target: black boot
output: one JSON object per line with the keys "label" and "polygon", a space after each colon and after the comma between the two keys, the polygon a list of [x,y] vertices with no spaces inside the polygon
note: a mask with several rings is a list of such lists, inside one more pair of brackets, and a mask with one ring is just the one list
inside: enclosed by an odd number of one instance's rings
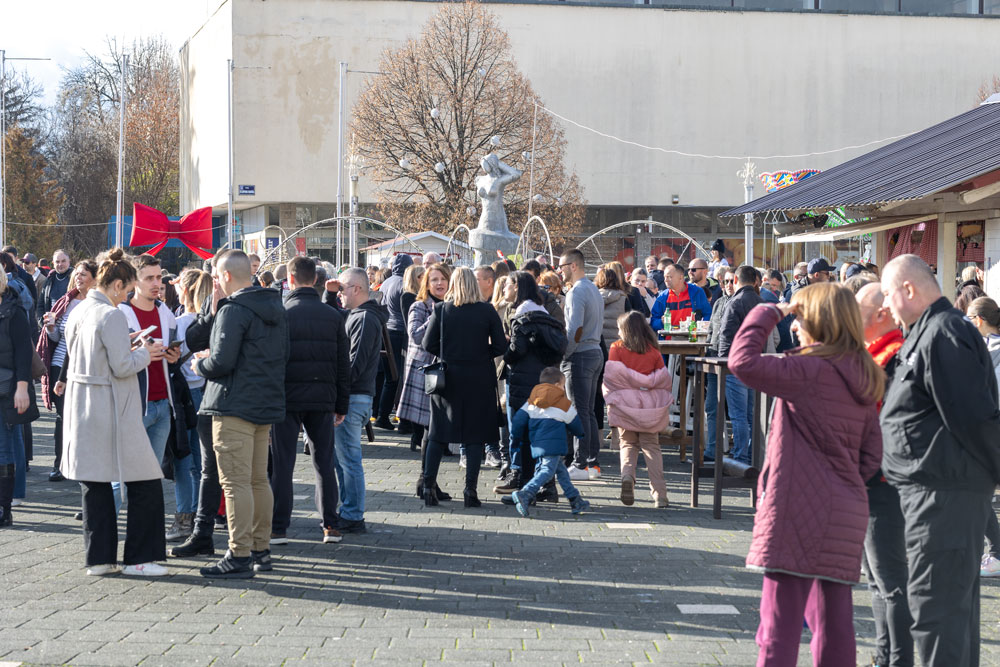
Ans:
{"label": "black boot", "polygon": [[0,466],[0,528],[12,526],[12,522],[11,505],[13,496],[14,482],[14,472],[15,468],[13,464]]}
{"label": "black boot", "polygon": [[477,493],[475,489],[470,490],[466,489],[464,492],[464,508],[476,508],[481,507],[482,504],[478,497]]}
{"label": "black boot", "polygon": [[187,558],[202,555],[208,555],[210,556],[215,554],[213,539],[211,535],[205,535],[195,531],[181,544],[172,548],[169,554],[174,557]]}
{"label": "black boot", "polygon": [[429,479],[425,478],[422,497],[424,501],[425,506],[437,506],[439,503],[436,494],[434,490],[436,486],[436,480]]}
{"label": "black boot", "polygon": [[435,482],[434,488],[436,497],[438,501],[449,501],[453,499],[451,495],[443,491]]}
{"label": "black boot", "polygon": [[554,479],[543,485],[534,499],[537,502],[550,502],[557,503],[559,499],[559,496],[555,481]]}
{"label": "black boot", "polygon": [[425,479],[422,473],[418,479],[416,490],[416,496],[419,498],[423,498],[425,485]]}

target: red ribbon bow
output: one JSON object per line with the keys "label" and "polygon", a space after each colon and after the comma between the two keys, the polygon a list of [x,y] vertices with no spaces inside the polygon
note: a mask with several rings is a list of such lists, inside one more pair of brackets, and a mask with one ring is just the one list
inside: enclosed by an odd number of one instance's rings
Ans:
{"label": "red ribbon bow", "polygon": [[177,238],[195,254],[204,259],[211,258],[214,253],[206,248],[212,248],[211,207],[206,207],[194,210],[177,220],[170,220],[166,214],[153,208],[135,202],[133,213],[133,224],[129,246],[155,245],[146,253],[156,255],[167,243],[170,239]]}

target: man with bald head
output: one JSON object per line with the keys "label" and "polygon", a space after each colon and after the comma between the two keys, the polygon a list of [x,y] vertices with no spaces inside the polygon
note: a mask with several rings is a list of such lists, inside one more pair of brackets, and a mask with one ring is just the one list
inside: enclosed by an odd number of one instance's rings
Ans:
{"label": "man with bald head", "polygon": [[212,578],[250,578],[257,571],[271,571],[270,542],[272,523],[273,497],[267,474],[268,436],[271,425],[285,420],[285,369],[288,352],[288,337],[284,308],[278,291],[252,285],[251,261],[242,251],[233,250],[220,257],[215,275],[222,293],[212,325],[208,351],[197,353],[191,365],[195,373],[207,379],[203,401],[199,412],[212,417],[212,438],[220,482],[225,497],[229,534],[229,550],[215,566],[201,568],[201,575]]}
{"label": "man with bald head", "polygon": [[883,470],[887,480],[898,489],[904,521],[909,567],[908,594],[913,623],[911,630],[922,664],[978,666],[980,638],[979,566],[991,496],[1000,479],[1000,417],[997,384],[990,355],[980,334],[943,295],[929,265],[915,255],[903,255],[889,262],[883,270],[881,290],[893,318],[905,331],[905,340],[898,354],[899,362],[886,392],[880,417],[884,441]]}
{"label": "man with bald head", "polygon": [[[863,566],[872,596],[872,609],[876,635],[874,663],[880,665],[913,665],[913,641],[910,631],[912,621],[906,592],[908,573],[904,523],[898,491],[888,483],[881,469],[867,483],[869,506],[869,522],[864,543]],[[903,335],[884,302],[881,284],[875,281],[863,285],[855,295],[861,313],[866,348],[891,380],[899,360],[898,353],[903,343]]]}

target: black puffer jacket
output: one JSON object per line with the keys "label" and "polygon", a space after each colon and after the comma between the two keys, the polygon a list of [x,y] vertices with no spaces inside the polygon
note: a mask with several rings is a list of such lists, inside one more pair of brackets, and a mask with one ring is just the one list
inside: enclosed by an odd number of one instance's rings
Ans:
{"label": "black puffer jacket", "polygon": [[284,304],[288,329],[290,349],[285,371],[285,401],[287,410],[299,412],[313,411],[347,414],[349,403],[350,360],[349,355],[350,343],[347,335],[343,316],[336,310],[321,302],[318,294],[313,287],[297,288],[289,294]]}
{"label": "black puffer jacket", "polygon": [[747,285],[739,288],[736,293],[727,301],[720,325],[721,329],[718,344],[718,354],[720,358],[728,357],[729,350],[744,320],[749,313],[751,309],[763,302],[763,300],[754,287]]}
{"label": "black puffer jacket", "polygon": [[508,368],[509,406],[515,411],[525,404],[535,385],[539,384],[539,375],[545,367],[559,364],[565,351],[567,340],[564,326],[546,312],[538,310],[532,310],[515,317],[512,321],[510,343],[504,355],[504,360]]}
{"label": "black puffer jacket", "polygon": [[214,416],[234,416],[256,424],[275,424],[285,419],[285,397],[284,374],[289,348],[285,313],[278,290],[250,286],[220,301],[211,331],[210,356],[197,362],[196,372],[208,380],[199,413]]}

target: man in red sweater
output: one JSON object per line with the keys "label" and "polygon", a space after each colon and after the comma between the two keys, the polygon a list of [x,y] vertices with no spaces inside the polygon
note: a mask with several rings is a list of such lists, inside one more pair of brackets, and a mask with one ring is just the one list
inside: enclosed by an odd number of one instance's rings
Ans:
{"label": "man in red sweater", "polygon": [[[864,545],[863,565],[872,595],[873,616],[876,628],[876,652],[873,663],[878,665],[901,664],[913,664],[913,641],[910,631],[912,620],[908,605],[907,592],[908,569],[904,531],[904,522],[898,491],[886,481],[881,470],[867,483],[869,502],[869,523]],[[863,286],[856,295],[863,322],[866,348],[891,379],[898,362],[897,354],[905,339],[885,303],[880,283],[874,282]]]}

